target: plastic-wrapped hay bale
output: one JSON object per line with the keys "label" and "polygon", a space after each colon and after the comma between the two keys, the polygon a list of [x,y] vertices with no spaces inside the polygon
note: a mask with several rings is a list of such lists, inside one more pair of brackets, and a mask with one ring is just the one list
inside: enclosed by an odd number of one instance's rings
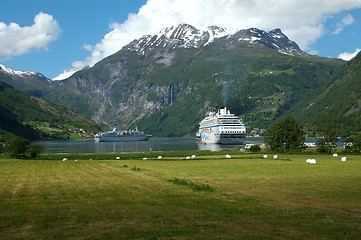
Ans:
{"label": "plastic-wrapped hay bale", "polygon": [[312,164],[316,164],[316,159],[310,159],[312,160],[308,163]]}
{"label": "plastic-wrapped hay bale", "polygon": [[342,162],[346,162],[347,161],[347,157],[342,157],[341,160]]}
{"label": "plastic-wrapped hay bale", "polygon": [[314,159],[308,159],[307,158],[306,163],[312,164],[316,164],[317,161]]}

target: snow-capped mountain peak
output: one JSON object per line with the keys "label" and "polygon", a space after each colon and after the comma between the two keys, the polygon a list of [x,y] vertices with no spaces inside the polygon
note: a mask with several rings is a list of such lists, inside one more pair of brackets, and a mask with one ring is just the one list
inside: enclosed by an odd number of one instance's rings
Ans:
{"label": "snow-capped mountain peak", "polygon": [[155,35],[146,35],[139,39],[134,41],[125,47],[129,50],[136,51],[144,54],[145,51],[152,49],[161,47],[166,49],[187,48],[199,48],[207,45],[214,41],[215,39],[224,37],[232,34],[236,31],[222,28],[215,26],[210,26],[203,30],[198,29],[188,24],[181,24],[177,26],[172,26],[165,28],[159,32]]}
{"label": "snow-capped mountain peak", "polygon": [[209,34],[209,38],[206,44],[205,42],[205,45],[207,45],[214,41],[216,39],[224,37],[230,36],[237,32],[236,30],[232,29],[228,29],[216,26],[209,26],[207,29],[207,33]]}
{"label": "snow-capped mountain peak", "polygon": [[1,71],[9,75],[13,75],[26,76],[34,75],[38,75],[41,73],[38,73],[30,71],[19,71],[13,70],[1,64],[0,65],[0,71]]}
{"label": "snow-capped mountain peak", "polygon": [[281,30],[282,29],[276,28],[269,32],[270,35],[275,38],[282,38],[286,37]]}
{"label": "snow-capped mountain peak", "polygon": [[191,48],[200,49],[207,46],[220,39],[233,39],[233,37],[237,38],[239,43],[251,45],[259,44],[261,46],[271,48],[283,54],[292,55],[299,55],[305,54],[294,42],[289,40],[286,35],[285,36],[279,28],[275,29],[269,32],[264,31],[256,28],[252,28],[244,30],[237,30],[224,28],[216,26],[210,26],[201,30],[194,27],[188,24],[181,24],[177,26],[172,26],[165,28],[156,34],[154,35],[147,35],[125,46],[126,50],[135,51],[143,55],[154,49],[162,49],[166,50]]}
{"label": "snow-capped mountain peak", "polygon": [[50,82],[52,81],[46,77],[41,73],[32,71],[22,71],[14,70],[1,64],[0,65],[0,73],[6,74],[12,78],[18,78],[16,77],[25,78],[39,78],[44,79]]}
{"label": "snow-capped mountain peak", "polygon": [[35,91],[31,91],[31,89],[44,87],[45,86],[50,86],[52,85],[52,81],[48,78],[47,78],[42,74],[38,72],[28,71],[21,71],[13,70],[1,64],[0,65],[0,75],[1,79],[0,80],[20,90],[24,90],[28,92],[30,94],[34,96],[40,97],[42,95],[38,93],[40,92]]}

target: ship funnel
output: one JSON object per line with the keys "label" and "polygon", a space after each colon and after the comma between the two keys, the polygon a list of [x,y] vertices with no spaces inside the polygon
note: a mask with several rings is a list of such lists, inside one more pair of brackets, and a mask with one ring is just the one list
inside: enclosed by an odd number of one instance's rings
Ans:
{"label": "ship funnel", "polygon": [[221,108],[219,112],[221,116],[222,115],[230,114],[230,110],[226,110],[228,109],[225,107],[223,108]]}

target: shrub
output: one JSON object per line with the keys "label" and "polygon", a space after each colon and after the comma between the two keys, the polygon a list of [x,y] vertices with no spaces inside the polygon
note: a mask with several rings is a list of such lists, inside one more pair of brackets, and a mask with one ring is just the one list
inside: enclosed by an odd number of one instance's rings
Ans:
{"label": "shrub", "polygon": [[344,147],[344,150],[356,153],[360,153],[361,151],[361,133],[359,133],[357,134],[349,137],[345,140],[348,142]]}
{"label": "shrub", "polygon": [[257,145],[253,145],[248,149],[252,152],[257,152],[261,150],[260,146],[256,144]]}
{"label": "shrub", "polygon": [[32,144],[30,155],[31,158],[34,158],[38,156],[42,153],[43,153],[44,149],[43,145],[37,144],[33,145]]}
{"label": "shrub", "polygon": [[136,171],[140,171],[140,168],[136,166],[133,166],[131,169],[131,170]]}
{"label": "shrub", "polygon": [[18,158],[24,156],[24,155],[27,150],[29,146],[29,141],[23,138],[19,137],[10,137],[5,143],[4,149],[6,154],[12,157]]}
{"label": "shrub", "polygon": [[178,185],[188,186],[190,188],[194,190],[201,191],[213,191],[213,189],[209,186],[207,180],[205,184],[196,184],[191,181],[186,179],[181,179],[175,178],[173,179],[169,179],[168,181]]}
{"label": "shrub", "polygon": [[319,153],[331,153],[333,150],[333,146],[335,145],[331,144],[333,143],[327,142],[323,139],[319,139],[317,146],[318,146],[316,150]]}
{"label": "shrub", "polygon": [[328,146],[324,145],[319,145],[316,150],[318,153],[330,153],[332,152],[332,148]]}

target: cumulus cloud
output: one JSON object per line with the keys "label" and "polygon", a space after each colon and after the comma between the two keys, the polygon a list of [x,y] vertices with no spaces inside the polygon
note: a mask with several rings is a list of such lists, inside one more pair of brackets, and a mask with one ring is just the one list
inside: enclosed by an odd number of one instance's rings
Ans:
{"label": "cumulus cloud", "polygon": [[[87,49],[91,49],[89,57],[83,60],[72,63],[72,68],[68,70],[68,75],[80,68],[88,65],[92,65],[103,58],[121,49],[121,47],[133,40],[147,34],[154,34],[166,27],[183,23],[187,23],[199,28],[204,28],[208,26],[215,25],[222,27],[238,29],[244,29],[254,27],[267,31],[277,28],[281,28],[284,33],[292,40],[298,43],[301,48],[306,51],[315,51],[309,48],[318,39],[329,31],[325,27],[325,22],[343,11],[361,7],[361,0],[355,0],[342,1],[336,0],[241,0],[192,0],[192,2],[181,0],[149,0],[139,9],[138,13],[129,14],[127,20],[122,23],[113,23],[110,30],[101,41],[92,47],[87,44]],[[341,31],[346,26],[351,23],[353,18],[350,15],[342,21],[338,27]]]}
{"label": "cumulus cloud", "polygon": [[16,23],[11,23],[8,25],[3,22],[0,22],[0,56],[8,58],[28,53],[32,51],[43,50],[47,50],[50,43],[57,39],[61,30],[57,22],[51,15],[41,12],[34,17],[34,24],[30,26],[21,27]]}
{"label": "cumulus cloud", "polygon": [[357,48],[354,52],[351,53],[345,52],[338,55],[338,58],[342,59],[346,61],[348,61],[355,57],[361,50],[361,49]]}
{"label": "cumulus cloud", "polygon": [[343,31],[345,27],[346,27],[353,24],[355,22],[354,18],[350,15],[348,15],[344,17],[343,18],[337,25],[336,28],[332,33],[332,34],[336,35]]}

